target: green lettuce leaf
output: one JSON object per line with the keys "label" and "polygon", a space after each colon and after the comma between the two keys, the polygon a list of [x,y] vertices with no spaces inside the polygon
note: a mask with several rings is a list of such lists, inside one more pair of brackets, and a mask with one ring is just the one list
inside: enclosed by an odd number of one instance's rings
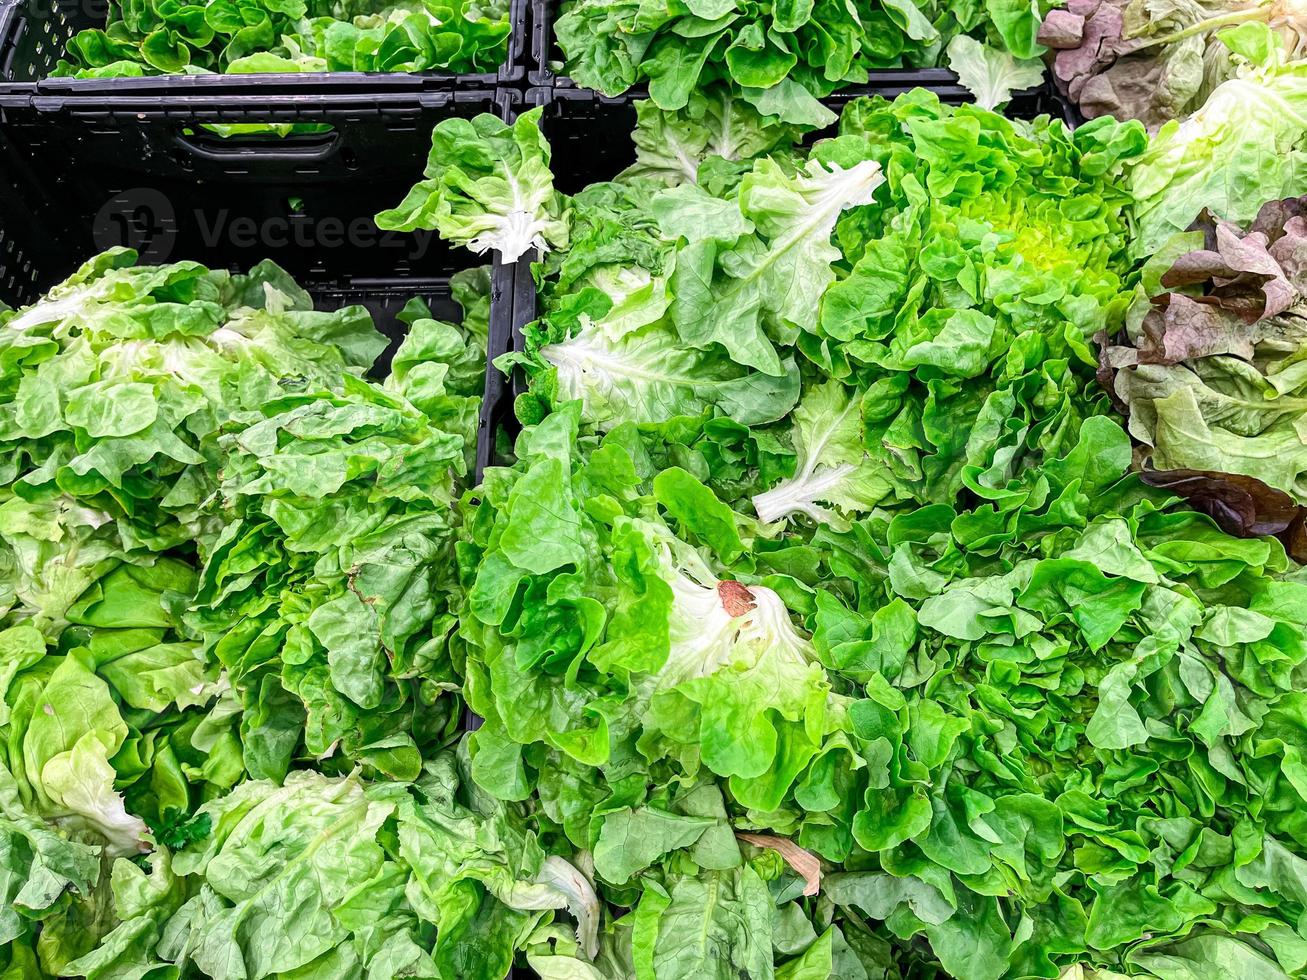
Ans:
{"label": "green lettuce leaf", "polygon": [[959,35],[950,42],[947,49],[950,69],[957,73],[960,83],[976,97],[977,104],[986,109],[994,109],[1008,102],[1014,91],[1036,87],[1043,82],[1043,63],[1037,59],[1018,59],[1003,51],[995,50],[966,35]]}
{"label": "green lettuce leaf", "polygon": [[1217,86],[1200,108],[1185,120],[1172,120],[1163,125],[1133,169],[1130,186],[1136,201],[1134,210],[1138,228],[1132,251],[1139,258],[1154,253],[1173,235],[1186,230],[1205,208],[1221,219],[1239,223],[1250,222],[1265,202],[1307,194],[1307,169],[1301,163],[1306,152],[1301,121],[1307,105],[1307,62],[1289,60],[1279,40],[1266,24],[1253,22],[1221,33],[1220,39],[1241,63],[1237,75]]}
{"label": "green lettuce leaf", "polygon": [[410,231],[422,227],[436,231],[445,239],[480,254],[493,248],[502,262],[511,263],[532,248],[541,253],[567,243],[567,227],[549,168],[550,151],[539,130],[540,108],[522,114],[510,126],[488,112],[471,119],[446,119],[435,127],[424,180],[415,185],[398,206],[375,216],[382,229]]}

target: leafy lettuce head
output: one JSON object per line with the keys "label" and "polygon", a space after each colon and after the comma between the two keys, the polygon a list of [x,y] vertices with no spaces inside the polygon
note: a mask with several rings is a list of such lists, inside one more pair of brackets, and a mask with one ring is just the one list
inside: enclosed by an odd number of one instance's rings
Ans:
{"label": "leafy lettuce head", "polygon": [[1299,367],[1307,350],[1307,284],[1301,257],[1307,244],[1305,200],[1293,198],[1266,204],[1247,227],[1203,214],[1193,231],[1177,235],[1144,267],[1138,300],[1123,336],[1102,352],[1104,375],[1129,416],[1129,430],[1145,449],[1149,481],[1180,490],[1237,534],[1284,534],[1289,541],[1301,508],[1307,504],[1307,418]]}
{"label": "leafy lettuce head", "polygon": [[[865,511],[879,500],[949,501],[968,484],[1001,481],[1026,463],[1066,451],[1084,418],[1103,410],[1088,381],[1094,364],[1090,337],[1121,322],[1129,302],[1128,223],[1121,213],[1129,200],[1116,179],[1147,142],[1142,126],[1103,119],[1070,133],[1058,120],[1018,122],[972,106],[945,107],[931,94],[917,90],[891,102],[879,99],[855,101],[844,111],[839,137],[816,145],[815,158],[832,161],[876,160],[888,178],[871,203],[843,213],[834,229],[836,280],[821,294],[817,324],[796,338],[798,349],[827,373],[857,387],[863,437],[880,482],[860,482],[866,492],[856,508]],[[792,442],[797,448],[815,439],[813,424],[796,412]],[[845,451],[828,468],[860,464],[858,454]],[[809,455],[797,476],[813,465]]]}
{"label": "leafy lettuce head", "polygon": [[462,245],[479,254],[493,250],[503,263],[512,263],[533,248],[540,253],[566,244],[568,228],[549,168],[550,150],[539,129],[541,108],[521,114],[510,126],[487,112],[470,119],[446,119],[435,128],[424,180],[415,185],[399,205],[376,216],[380,228],[409,231],[419,228],[436,230],[446,241]]}
{"label": "leafy lettuce head", "polygon": [[452,563],[455,494],[465,475],[483,379],[466,368],[482,354],[478,340],[453,325],[415,315],[409,335],[394,357],[395,371],[384,386],[348,377],[340,387],[308,388],[285,394],[224,427],[214,446],[224,463],[210,505],[222,528],[203,551],[204,565],[187,622],[230,676],[243,710],[241,721],[249,772],[258,777],[280,779],[296,758],[307,757],[336,772],[360,765],[395,778],[415,779],[427,745],[442,742],[458,720],[457,678],[447,643],[460,595]]}
{"label": "leafy lettuce head", "polygon": [[513,810],[468,789],[454,750],[431,757],[417,781],[368,783],[355,774],[337,778],[306,770],[293,772],[282,783],[252,779],[205,803],[196,813],[206,832],[173,852],[156,852],[146,869],[124,860],[112,866],[113,929],[59,971],[88,976],[157,970],[195,970],[210,976],[272,977],[292,971],[374,972],[378,975],[498,977],[509,970],[516,944],[553,911],[571,907],[583,915],[595,913],[586,904],[584,878],[562,857],[545,854]]}
{"label": "leafy lettuce head", "polygon": [[159,551],[185,543],[212,530],[199,518],[198,505],[207,491],[202,444],[228,420],[279,396],[289,387],[340,383],[341,378],[361,376],[386,346],[364,309],[350,306],[334,312],[314,312],[311,298],[274,264],[264,261],[245,276],[209,270],[194,262],[138,267],[134,252],[118,249],[94,258],[36,304],[0,315],[0,456],[0,479],[21,497],[57,508],[62,495],[109,517],[125,551]]}
{"label": "leafy lettuce head", "polygon": [[1156,253],[1171,236],[1187,229],[1205,208],[1224,220],[1246,224],[1266,202],[1307,193],[1307,141],[1307,60],[1290,60],[1278,38],[1265,23],[1249,23],[1220,33],[1220,41],[1230,49],[1239,65],[1236,75],[1215,88],[1201,107],[1183,120],[1173,120],[1163,125],[1130,173],[1137,233],[1131,250],[1140,258]]}
{"label": "leafy lettuce head", "polygon": [[726,781],[739,804],[765,811],[778,809],[840,715],[827,709],[831,688],[810,644],[778,592],[728,569],[743,559],[758,528],[733,514],[702,482],[680,468],[651,471],[643,442],[633,426],[618,427],[601,441],[576,442],[580,405],[573,404],[522,433],[517,466],[488,473],[478,509],[467,521],[473,537],[463,553],[472,585],[460,630],[467,645],[472,705],[487,721],[474,737],[473,772],[488,790],[514,799],[528,786],[550,780],[548,757],[593,771],[634,766],[642,779],[706,770]]}

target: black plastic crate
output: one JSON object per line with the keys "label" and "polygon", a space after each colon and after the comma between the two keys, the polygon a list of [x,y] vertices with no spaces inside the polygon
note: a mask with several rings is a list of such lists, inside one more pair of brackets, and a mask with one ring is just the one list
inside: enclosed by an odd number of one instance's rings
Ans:
{"label": "black plastic crate", "polygon": [[[410,297],[424,298],[438,318],[457,320],[461,313],[451,294],[450,279],[458,271],[491,263],[490,259],[444,243],[432,232],[381,232],[372,220],[377,211],[396,205],[423,173],[433,126],[443,118],[489,112],[511,119],[516,98],[493,92],[435,93],[370,100],[272,98],[234,113],[229,103],[196,97],[181,116],[154,100],[121,97],[112,110],[91,111],[81,102],[9,110],[0,135],[0,299],[12,305],[30,302],[99,251],[114,245],[133,246],[147,263],[192,259],[213,267],[244,271],[266,257],[283,266],[325,310],[360,303],[392,343],[378,366],[383,371],[407,328],[397,315]],[[331,122],[330,134],[224,139],[203,130],[204,122]],[[514,268],[496,264],[491,275],[490,346],[504,345],[512,335]],[[502,376],[488,378],[477,457],[478,469],[489,459],[490,410],[501,403]]]}
{"label": "black plastic crate", "polygon": [[[379,233],[372,221],[374,213],[397,204],[422,175],[434,126],[443,119],[509,111],[512,95],[481,91],[356,96],[187,97],[182,101],[120,95],[91,106],[82,100],[43,96],[5,113],[6,132],[30,165],[43,196],[58,203],[66,226],[84,231],[73,252],[85,253],[128,232],[147,242],[153,259],[166,247],[174,255],[208,255],[218,264],[236,262],[258,250],[303,281],[336,282],[419,276],[450,261],[463,262],[431,233]],[[250,124],[330,125],[330,132],[284,136],[265,133],[223,137],[208,127]]]}
{"label": "black plastic crate", "polygon": [[530,0],[530,9],[528,19],[528,40],[526,54],[528,68],[526,81],[533,86],[553,86],[560,83],[571,85],[571,80],[553,71],[551,64],[561,64],[563,57],[554,40],[553,21],[556,11],[557,0]]}
{"label": "black plastic crate", "polygon": [[0,300],[12,306],[27,304],[39,296],[52,270],[60,267],[61,241],[66,233],[61,226],[61,217],[45,196],[37,190],[31,165],[4,133],[0,131],[0,211]]}
{"label": "black plastic crate", "polygon": [[271,91],[336,94],[449,90],[459,86],[489,87],[523,83],[530,62],[527,38],[530,0],[510,0],[509,25],[505,59],[495,71],[469,74],[448,73],[324,72],[212,75],[163,75],[135,78],[101,79],[49,78],[63,55],[68,41],[80,30],[105,26],[108,10],[107,0],[5,0],[0,7],[0,95],[56,94],[91,99],[122,94],[150,94],[168,99],[201,94],[257,95]]}

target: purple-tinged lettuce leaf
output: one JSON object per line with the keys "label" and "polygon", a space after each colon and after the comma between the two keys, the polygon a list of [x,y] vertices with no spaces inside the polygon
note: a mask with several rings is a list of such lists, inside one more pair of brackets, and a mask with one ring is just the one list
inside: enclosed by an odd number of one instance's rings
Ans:
{"label": "purple-tinged lettuce leaf", "polygon": [[[1276,514],[1276,534],[1286,530],[1290,519],[1274,496],[1277,491],[1297,506],[1307,503],[1307,384],[1301,367],[1307,354],[1307,219],[1302,198],[1267,203],[1246,228],[1204,214],[1197,226],[1206,246],[1167,256],[1168,266],[1156,280],[1159,288],[1174,290],[1139,301],[1124,342],[1103,348],[1104,376],[1129,413],[1129,429],[1146,449],[1154,469],[1225,473],[1236,483],[1213,488],[1215,498],[1227,498],[1238,488],[1240,520],[1227,522],[1228,529],[1256,526],[1264,509]],[[1264,493],[1251,490],[1264,483]]]}

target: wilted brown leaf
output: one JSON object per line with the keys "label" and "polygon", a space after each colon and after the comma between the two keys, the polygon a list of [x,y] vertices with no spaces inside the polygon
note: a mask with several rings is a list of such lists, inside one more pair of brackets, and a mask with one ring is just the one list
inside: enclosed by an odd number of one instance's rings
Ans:
{"label": "wilted brown leaf", "polygon": [[774,850],[779,853],[789,866],[805,879],[806,885],[803,894],[808,897],[818,894],[822,875],[820,861],[817,856],[796,844],[790,839],[776,836],[737,832],[737,838],[754,846]]}

